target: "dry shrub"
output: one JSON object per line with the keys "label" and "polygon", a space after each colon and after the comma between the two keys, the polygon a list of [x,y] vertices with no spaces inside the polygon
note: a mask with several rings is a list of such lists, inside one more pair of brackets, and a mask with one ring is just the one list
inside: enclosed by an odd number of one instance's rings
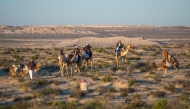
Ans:
{"label": "dry shrub", "polygon": [[33,97],[37,97],[38,98],[50,95],[60,95],[61,94],[61,90],[60,89],[56,89],[47,88],[39,90],[33,94]]}
{"label": "dry shrub", "polygon": [[148,96],[158,97],[159,98],[163,98],[166,94],[166,92],[162,91],[152,91],[148,93]]}
{"label": "dry shrub", "polygon": [[97,88],[96,92],[100,93],[98,94],[100,95],[107,92],[107,89],[105,87],[101,86]]}
{"label": "dry shrub", "polygon": [[106,93],[104,97],[107,99],[111,99],[110,100],[115,98],[115,94],[113,93]]}
{"label": "dry shrub", "polygon": [[134,86],[138,85],[137,84],[137,83],[136,79],[131,79],[129,80],[128,81],[128,85],[129,87]]}
{"label": "dry shrub", "polygon": [[102,78],[102,81],[105,82],[110,82],[114,80],[109,76],[104,76],[106,77]]}
{"label": "dry shrub", "polygon": [[85,91],[77,90],[79,91],[75,91],[69,95],[71,96],[69,97],[74,98],[81,99],[82,97],[86,97],[87,96],[87,92]]}
{"label": "dry shrub", "polygon": [[172,84],[168,84],[170,85],[164,86],[165,91],[166,90],[167,90],[171,92],[175,92],[175,86]]}

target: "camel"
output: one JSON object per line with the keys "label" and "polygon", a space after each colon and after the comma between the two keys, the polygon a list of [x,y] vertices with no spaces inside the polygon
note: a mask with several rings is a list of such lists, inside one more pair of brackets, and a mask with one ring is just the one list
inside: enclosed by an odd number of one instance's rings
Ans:
{"label": "camel", "polygon": [[[20,69],[19,71],[18,68],[19,67],[13,64],[9,69],[9,75],[14,77],[19,76],[24,76],[29,73],[28,66],[24,66],[22,67],[23,69],[23,73]],[[37,62],[36,67],[34,70],[34,71],[36,74],[38,70],[39,71],[41,67],[41,65],[42,64],[38,63]],[[16,71],[18,70],[18,72]]]}
{"label": "camel", "polygon": [[116,55],[116,62],[117,68],[121,65],[119,64],[123,64],[123,62],[121,63],[122,58],[126,58],[125,57],[128,53],[129,49],[131,48],[132,44],[128,44],[126,47],[126,51],[123,47],[121,50],[120,54],[118,55]]}
{"label": "camel", "polygon": [[175,57],[171,57],[170,61],[171,63],[168,62],[166,58],[160,63],[159,67],[156,66],[155,62],[151,63],[150,62],[151,67],[155,70],[159,70],[157,71],[163,70],[164,75],[165,74],[168,74],[168,68],[172,66],[174,67],[176,71],[179,70],[178,62],[176,58]]}
{"label": "camel", "polygon": [[[80,53],[81,61],[86,60],[85,61],[85,72],[87,70],[88,66],[88,61],[90,61],[91,69],[92,71],[93,65],[93,59],[92,54],[90,57],[87,53],[86,55],[86,51],[85,53],[84,50],[81,50]],[[81,62],[81,63],[82,63],[83,62]]]}
{"label": "camel", "polygon": [[59,64],[60,68],[60,72],[61,76],[62,76],[66,75],[62,72],[64,72],[64,67],[66,70],[68,76],[69,74],[68,68],[70,67],[71,72],[70,75],[73,76],[74,69],[73,68],[74,62],[77,66],[77,69],[79,73],[81,73],[81,69],[82,61],[79,55],[76,51],[71,53],[72,54],[64,54],[62,49],[61,51],[60,49],[60,55],[58,57]]}
{"label": "camel", "polygon": [[71,74],[70,74],[72,77],[73,73],[73,66],[71,61],[69,60],[71,59],[69,55],[67,54],[63,54],[63,53],[59,55],[58,58],[60,69],[60,71],[59,71],[61,75],[61,76],[65,76],[64,71],[64,67],[66,70],[66,72],[69,77],[69,73],[68,69],[70,66]]}

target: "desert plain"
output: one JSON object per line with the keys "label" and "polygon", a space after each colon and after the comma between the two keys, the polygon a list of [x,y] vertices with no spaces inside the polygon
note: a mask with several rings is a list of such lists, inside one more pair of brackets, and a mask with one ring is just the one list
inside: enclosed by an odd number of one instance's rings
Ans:
{"label": "desert plain", "polygon": [[[149,109],[153,108],[157,109],[158,102],[163,103],[167,102],[166,104],[169,109],[190,109],[190,27],[180,26],[154,26],[150,25],[130,26],[119,26],[113,25],[115,26],[19,26],[0,26],[0,79],[1,83],[0,88],[0,108],[34,108],[38,109],[42,108],[69,109],[92,109],[96,108],[113,109]],[[78,73],[75,67],[75,72],[73,76],[60,76],[59,69],[58,59],[57,59],[60,48],[66,53],[71,53],[76,45],[81,49],[84,47],[87,41],[92,46],[93,60],[93,69],[88,68],[85,72],[84,69],[84,61],[82,65],[82,73]],[[9,76],[9,67],[22,63],[26,66],[32,56],[34,58],[36,63],[40,63],[42,65],[40,70],[34,75],[35,80],[30,80],[28,75],[21,77],[15,77]],[[179,70],[177,71],[172,67],[168,68],[168,74],[163,74],[163,71],[154,71],[149,64],[151,62],[155,62],[158,67],[160,63],[164,58],[162,54],[164,48],[179,61]],[[116,68],[115,55],[115,46],[118,40],[121,40],[125,45],[130,44],[134,45],[130,49],[123,64],[118,68]],[[81,92],[79,88],[81,79],[86,79],[88,86],[88,92]]]}

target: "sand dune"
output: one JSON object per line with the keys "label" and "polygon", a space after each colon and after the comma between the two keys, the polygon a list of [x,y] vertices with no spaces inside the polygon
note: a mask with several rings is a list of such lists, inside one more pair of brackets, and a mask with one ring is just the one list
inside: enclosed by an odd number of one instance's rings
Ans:
{"label": "sand dune", "polygon": [[115,46],[115,44],[119,41],[117,40],[121,40],[123,44],[124,42],[125,46],[127,44],[142,45],[150,45],[159,44],[156,42],[154,42],[150,40],[146,40],[146,39],[140,37],[138,38],[129,38],[121,36],[117,36],[117,37],[99,38],[95,37],[87,37],[79,38],[72,40],[66,40],[61,43],[66,46],[69,45],[73,45],[84,46],[86,42],[87,42],[93,46]]}

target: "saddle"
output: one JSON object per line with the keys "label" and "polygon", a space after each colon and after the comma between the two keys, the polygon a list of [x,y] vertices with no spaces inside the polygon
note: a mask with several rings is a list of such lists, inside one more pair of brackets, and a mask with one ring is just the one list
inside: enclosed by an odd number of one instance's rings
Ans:
{"label": "saddle", "polygon": [[122,48],[118,47],[117,47],[115,51],[116,55],[120,55]]}

